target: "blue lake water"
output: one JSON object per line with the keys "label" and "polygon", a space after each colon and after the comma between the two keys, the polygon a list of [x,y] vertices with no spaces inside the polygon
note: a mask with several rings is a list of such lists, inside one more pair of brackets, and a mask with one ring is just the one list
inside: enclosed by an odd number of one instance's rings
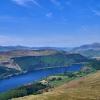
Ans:
{"label": "blue lake water", "polygon": [[76,64],[74,65],[65,67],[53,68],[47,69],[43,69],[36,71],[31,72],[26,74],[21,75],[12,77],[8,79],[0,80],[0,93],[3,92],[5,92],[11,89],[13,89],[20,86],[33,82],[40,80],[51,75],[60,74],[61,73],[73,71],[73,72],[78,71],[82,68],[82,65],[80,64]]}

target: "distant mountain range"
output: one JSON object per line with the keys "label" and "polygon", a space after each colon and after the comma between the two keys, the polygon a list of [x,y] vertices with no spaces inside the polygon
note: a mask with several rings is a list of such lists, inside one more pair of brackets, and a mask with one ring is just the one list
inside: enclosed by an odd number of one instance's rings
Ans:
{"label": "distant mountain range", "polygon": [[100,50],[100,43],[95,43],[91,44],[83,45],[82,46],[74,48],[74,50],[78,51],[85,50],[92,50],[90,49],[95,50]]}
{"label": "distant mountain range", "polygon": [[17,53],[19,55],[24,55],[25,53],[25,55],[29,54],[33,54],[31,53],[35,50],[50,51],[51,53],[51,50],[56,50],[60,51],[58,50],[65,51],[66,51],[70,53],[78,53],[84,56],[91,57],[100,57],[100,43],[92,43],[94,44],[89,44],[83,45],[79,47],[71,48],[65,47],[61,48],[63,47],[34,47],[20,46],[0,46],[0,53],[1,51],[0,55],[2,52],[7,52],[11,54],[16,54],[17,57]]}
{"label": "distant mountain range", "polygon": [[50,49],[55,50],[70,50],[72,48],[60,47],[35,47],[21,46],[0,46],[0,52],[4,52],[16,50],[52,50]]}
{"label": "distant mountain range", "polygon": [[94,44],[81,45],[83,46],[73,48],[70,52],[74,53],[78,53],[85,56],[90,57],[96,58],[100,57],[100,43],[92,43]]}
{"label": "distant mountain range", "polygon": [[19,46],[0,46],[0,52],[3,52],[15,50],[26,50],[33,49],[31,47]]}
{"label": "distant mountain range", "polygon": [[94,44],[89,44],[83,45],[79,47],[72,48],[66,47],[33,47],[23,46],[17,45],[19,46],[0,46],[0,51],[5,51],[18,50],[42,50],[47,49],[45,50],[49,49],[62,50],[72,50],[70,49],[77,50],[89,50],[87,49],[91,50],[90,49],[96,50],[100,50],[100,43],[92,43]]}

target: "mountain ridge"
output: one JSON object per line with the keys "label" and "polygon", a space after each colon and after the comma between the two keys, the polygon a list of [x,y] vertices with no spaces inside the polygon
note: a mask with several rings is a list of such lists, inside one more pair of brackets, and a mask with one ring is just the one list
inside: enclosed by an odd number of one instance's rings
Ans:
{"label": "mountain ridge", "polygon": [[70,52],[74,53],[78,53],[84,56],[89,57],[96,58],[100,57],[100,43],[92,43],[94,44],[81,45],[83,46],[73,48]]}

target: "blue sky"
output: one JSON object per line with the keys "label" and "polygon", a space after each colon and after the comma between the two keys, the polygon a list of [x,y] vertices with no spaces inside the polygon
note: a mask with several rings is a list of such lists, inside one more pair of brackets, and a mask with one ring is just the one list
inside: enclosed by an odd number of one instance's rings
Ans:
{"label": "blue sky", "polygon": [[82,44],[97,42],[100,42],[100,0],[0,0],[0,45],[17,45],[36,46],[48,46],[65,47],[78,46]]}

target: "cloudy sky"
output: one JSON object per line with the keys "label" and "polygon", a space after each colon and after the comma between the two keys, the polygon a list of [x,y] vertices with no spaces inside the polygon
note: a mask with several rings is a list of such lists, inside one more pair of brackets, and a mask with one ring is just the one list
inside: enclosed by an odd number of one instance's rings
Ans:
{"label": "cloudy sky", "polygon": [[64,47],[77,46],[83,44],[96,42],[100,42],[100,0],[0,0],[0,45],[17,45],[36,46],[53,46]]}

